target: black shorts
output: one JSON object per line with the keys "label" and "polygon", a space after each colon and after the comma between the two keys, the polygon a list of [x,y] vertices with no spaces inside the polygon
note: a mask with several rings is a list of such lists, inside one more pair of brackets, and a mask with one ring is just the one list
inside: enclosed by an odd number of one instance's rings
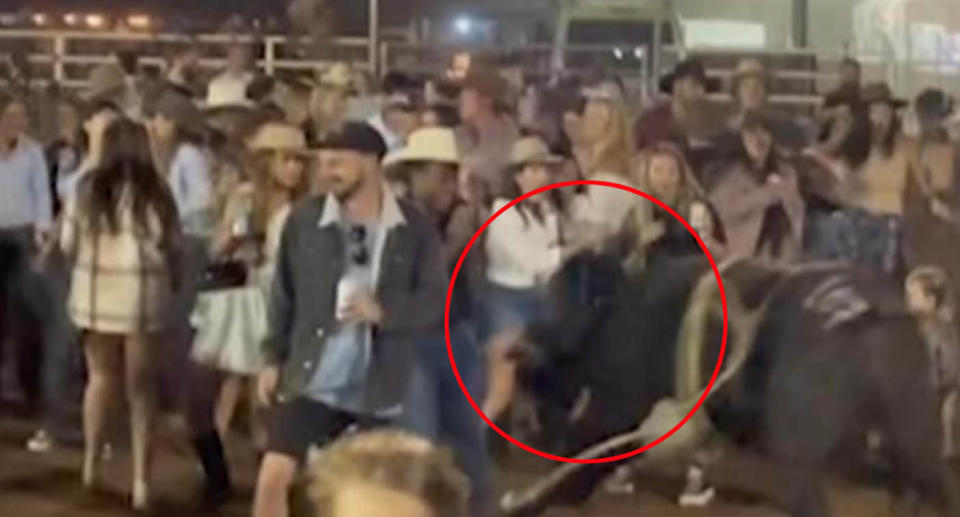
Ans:
{"label": "black shorts", "polygon": [[294,458],[299,462],[305,461],[310,446],[322,447],[335,440],[344,432],[354,427],[361,430],[387,426],[387,421],[371,417],[355,415],[307,398],[300,397],[291,401],[280,403],[272,408],[269,414],[267,452],[277,453]]}

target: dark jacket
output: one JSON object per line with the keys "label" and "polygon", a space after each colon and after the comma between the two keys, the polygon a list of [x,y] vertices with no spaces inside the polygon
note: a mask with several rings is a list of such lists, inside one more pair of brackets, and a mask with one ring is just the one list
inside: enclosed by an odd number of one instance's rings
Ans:
{"label": "dark jacket", "polygon": [[[298,397],[313,377],[328,337],[337,324],[335,313],[336,286],[346,267],[341,233],[337,226],[320,226],[326,202],[324,198],[313,198],[296,207],[288,219],[281,238],[274,281],[271,292],[269,333],[264,346],[268,364],[281,366],[281,397]],[[387,230],[375,295],[384,309],[384,321],[373,329],[373,347],[365,385],[364,408],[374,411],[399,405],[404,396],[414,356],[414,346],[418,337],[442,327],[445,291],[447,284],[439,238],[434,225],[427,217],[405,201],[397,200],[404,222]]]}

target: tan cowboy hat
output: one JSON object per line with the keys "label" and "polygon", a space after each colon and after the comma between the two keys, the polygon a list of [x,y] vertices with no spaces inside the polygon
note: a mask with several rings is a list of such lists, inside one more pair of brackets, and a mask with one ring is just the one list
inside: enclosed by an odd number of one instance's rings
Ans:
{"label": "tan cowboy hat", "polygon": [[339,62],[332,65],[319,75],[319,85],[325,87],[337,89],[353,91],[355,88],[355,81],[354,72],[347,63]]}
{"label": "tan cowboy hat", "polygon": [[259,127],[253,135],[247,142],[248,149],[253,152],[272,151],[283,151],[305,156],[310,155],[305,135],[301,129],[292,125],[280,122],[267,122]]}
{"label": "tan cowboy hat", "polygon": [[562,157],[552,154],[544,141],[538,137],[533,136],[520,139],[513,146],[510,155],[509,165],[511,168],[525,166],[529,164],[546,164],[550,165],[562,163],[563,159]]}
{"label": "tan cowboy hat", "polygon": [[404,163],[419,162],[434,162],[456,164],[460,163],[460,156],[454,131],[447,128],[424,128],[416,131],[411,134],[405,147],[390,153],[383,159],[383,166],[388,167]]}
{"label": "tan cowboy hat", "polygon": [[103,100],[113,100],[123,92],[126,88],[125,75],[123,71],[119,66],[112,64],[98,66],[91,71],[88,90],[80,96],[85,100],[89,102],[95,102]]}

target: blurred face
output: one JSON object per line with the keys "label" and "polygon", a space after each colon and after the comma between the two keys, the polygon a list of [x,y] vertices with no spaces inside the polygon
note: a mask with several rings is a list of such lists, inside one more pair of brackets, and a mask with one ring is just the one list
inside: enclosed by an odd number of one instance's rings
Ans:
{"label": "blurred face", "polygon": [[9,138],[17,138],[25,133],[28,128],[28,118],[26,106],[22,102],[14,101],[7,105],[0,114],[0,135]]}
{"label": "blurred face", "polygon": [[385,115],[385,122],[390,129],[405,140],[409,135],[419,127],[420,121],[417,112],[413,110],[395,109],[391,109]]}
{"label": "blurred face", "polygon": [[762,167],[767,161],[771,152],[773,143],[771,135],[766,129],[760,128],[753,128],[749,129],[744,129],[741,133],[742,141],[748,155],[753,163],[757,167]]}
{"label": "blurred face", "polygon": [[908,281],[906,285],[906,294],[908,310],[913,314],[918,315],[929,315],[936,312],[936,301],[934,296],[925,288],[921,282],[915,281]]}
{"label": "blurred face", "polygon": [[648,178],[652,192],[651,193],[662,201],[669,204],[674,202],[678,196],[682,179],[679,165],[674,157],[668,154],[659,154],[652,157],[649,165]]}
{"label": "blurred face", "polygon": [[60,137],[66,140],[71,141],[75,138],[80,126],[79,116],[76,109],[71,105],[67,103],[60,103],[57,107],[57,121]]}
{"label": "blurred face", "polygon": [[521,193],[525,194],[549,185],[551,177],[550,170],[548,166],[544,164],[528,164],[518,173],[515,180]]}
{"label": "blurred face", "polygon": [[349,199],[361,188],[367,176],[376,166],[375,158],[365,156],[353,151],[339,150],[322,150],[319,156],[319,173],[321,177],[321,183],[326,186],[329,191],[342,201]]}
{"label": "blurred face", "polygon": [[272,177],[275,183],[282,189],[291,191],[296,189],[301,184],[306,166],[304,158],[296,154],[288,152],[279,152],[274,154],[271,169]]}
{"label": "blurred face", "polygon": [[582,121],[582,136],[585,141],[591,143],[596,142],[603,138],[612,122],[613,118],[613,108],[608,102],[601,100],[589,100],[586,105]]}
{"label": "blurred face", "polygon": [[702,100],[706,94],[703,84],[698,80],[692,77],[683,77],[675,80],[673,87],[673,97],[680,102],[687,105],[692,105]]}
{"label": "blurred face", "polygon": [[343,120],[347,110],[348,104],[348,94],[341,90],[322,88],[318,88],[314,93],[311,103],[311,111],[316,119],[331,121],[338,121]]}
{"label": "blurred face", "polygon": [[227,60],[227,70],[233,73],[240,73],[246,71],[250,62],[250,53],[246,46],[235,46],[228,49]]}
{"label": "blurred face", "polygon": [[462,119],[466,122],[475,122],[484,114],[492,110],[492,102],[480,93],[472,89],[465,89],[461,92],[460,99],[460,114]]}
{"label": "blurred face", "polygon": [[884,140],[892,129],[895,115],[893,108],[889,105],[885,103],[874,103],[870,105],[869,112],[874,142],[880,142]]}
{"label": "blurred face", "polygon": [[737,97],[742,109],[747,110],[755,110],[760,108],[765,104],[767,92],[766,91],[766,85],[762,77],[751,75],[741,79],[738,84]]}
{"label": "blurred face", "polygon": [[150,123],[150,127],[155,137],[162,142],[169,142],[174,138],[176,130],[176,126],[174,122],[163,115],[158,113],[153,118]]}
{"label": "blurred face", "polygon": [[420,204],[436,213],[447,213],[452,207],[456,199],[459,186],[458,170],[456,166],[433,163],[429,163],[419,168],[411,173],[410,193]]}
{"label": "blurred face", "polygon": [[846,85],[851,84],[855,85],[860,83],[860,71],[859,67],[849,64],[841,66],[840,73],[840,78],[841,84]]}
{"label": "blurred face", "polygon": [[346,486],[339,490],[334,498],[331,517],[438,517],[426,503],[419,498],[402,492],[366,484],[355,483]]}

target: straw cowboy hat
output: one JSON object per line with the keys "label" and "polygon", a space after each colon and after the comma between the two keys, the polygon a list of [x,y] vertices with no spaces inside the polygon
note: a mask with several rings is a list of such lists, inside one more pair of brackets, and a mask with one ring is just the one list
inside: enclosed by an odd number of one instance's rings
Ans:
{"label": "straw cowboy hat", "polygon": [[861,102],[867,105],[877,103],[885,103],[897,109],[905,107],[908,103],[902,99],[894,97],[892,91],[887,83],[881,82],[874,82],[864,86],[861,93]]}
{"label": "straw cowboy hat", "polygon": [[453,164],[459,164],[461,159],[454,131],[447,128],[424,128],[414,132],[409,136],[407,145],[403,148],[390,153],[383,159],[383,166],[389,167],[406,163],[423,162],[433,162]]}
{"label": "straw cowboy hat", "polygon": [[544,141],[538,137],[532,136],[519,139],[513,146],[511,150],[509,165],[510,169],[523,167],[532,164],[538,164],[555,165],[563,162],[563,158],[559,156],[552,154]]}
{"label": "straw cowboy hat", "polygon": [[318,76],[318,83],[321,87],[325,87],[335,89],[353,91],[355,90],[355,80],[354,73],[350,66],[345,63],[339,62],[332,65]]}
{"label": "straw cowboy hat", "polygon": [[300,128],[289,124],[278,122],[269,122],[260,126],[247,142],[248,149],[253,152],[262,152],[277,151],[288,152],[302,156],[308,156],[310,153],[304,133]]}
{"label": "straw cowboy hat", "polygon": [[126,88],[125,74],[119,66],[110,64],[98,66],[92,70],[89,80],[89,88],[80,96],[85,100],[89,102],[108,101],[116,101],[124,92]]}
{"label": "straw cowboy hat", "polygon": [[677,80],[685,78],[691,78],[695,79],[702,84],[705,90],[709,93],[716,92],[719,88],[719,81],[713,78],[707,76],[705,67],[701,61],[695,58],[689,58],[677,64],[673,70],[662,77],[659,83],[659,87],[662,93],[672,94],[674,84]]}
{"label": "straw cowboy hat", "polygon": [[731,77],[730,83],[731,91],[735,94],[741,80],[750,77],[758,78],[768,84],[771,78],[766,68],[760,60],[753,58],[744,58],[739,61]]}

